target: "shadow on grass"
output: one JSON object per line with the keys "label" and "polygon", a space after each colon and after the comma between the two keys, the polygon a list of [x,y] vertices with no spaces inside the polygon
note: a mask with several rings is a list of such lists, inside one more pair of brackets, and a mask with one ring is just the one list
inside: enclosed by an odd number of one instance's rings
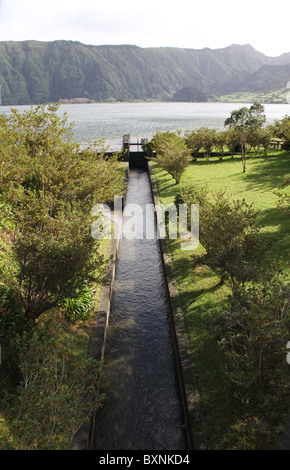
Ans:
{"label": "shadow on grass", "polygon": [[274,191],[282,182],[286,174],[289,173],[290,153],[285,151],[281,151],[281,153],[277,155],[260,156],[256,157],[251,157],[251,169],[249,173],[246,172],[245,177],[246,182],[251,190],[259,189],[261,188]]}
{"label": "shadow on grass", "polygon": [[241,161],[241,156],[240,154],[236,154],[232,159],[231,156],[225,156],[221,159],[218,157],[214,156],[209,159],[198,157],[197,160],[191,160],[189,164],[193,166],[194,165],[201,166],[210,165],[223,164],[232,163],[236,161]]}
{"label": "shadow on grass", "polygon": [[194,302],[204,296],[215,292],[219,289],[223,287],[223,286],[220,281],[218,283],[210,287],[194,290],[186,295],[190,296],[192,302]]}
{"label": "shadow on grass", "polygon": [[[241,174],[245,179],[246,183],[248,183],[250,189],[254,190],[262,187],[271,190],[277,189],[278,185],[282,183],[285,175],[289,173],[290,155],[289,151],[280,150],[275,153],[271,153],[267,156],[263,155],[254,156],[252,152],[247,155],[247,163],[246,172],[243,174],[241,168]],[[242,159],[240,155],[236,155],[233,159],[230,157],[224,157],[223,161],[215,157],[209,160],[203,159],[189,162],[191,167],[196,166],[200,167],[207,166],[223,165],[224,166],[230,165]]]}
{"label": "shadow on grass", "polygon": [[165,191],[169,188],[174,189],[174,187],[178,190],[179,187],[176,184],[174,180],[170,181],[166,180],[161,185],[162,189],[162,193],[164,196],[172,194],[172,191]]}
{"label": "shadow on grass", "polygon": [[262,233],[261,236],[265,238],[266,242],[269,243],[267,258],[271,261],[271,259],[276,257],[281,260],[288,261],[285,259],[287,251],[289,254],[290,236],[289,237],[290,229],[290,220],[289,216],[284,215],[282,212],[275,208],[270,208],[259,212],[258,219],[259,226],[263,229],[263,227],[269,227],[268,231]]}
{"label": "shadow on grass", "polygon": [[289,225],[290,221],[289,216],[288,216],[284,214],[278,209],[274,207],[275,208],[271,208],[259,211],[258,217],[259,223],[263,226],[280,226],[282,230],[284,227],[285,231],[289,231]]}
{"label": "shadow on grass", "polygon": [[182,309],[186,317],[195,316],[195,312],[199,316],[208,313],[209,306],[214,309],[218,308],[220,302],[224,306],[228,299],[230,291],[226,284],[221,284],[220,279],[207,265],[201,264],[196,265],[195,262],[182,257],[173,261],[173,269],[174,275],[177,285],[181,287],[178,291],[178,298]]}

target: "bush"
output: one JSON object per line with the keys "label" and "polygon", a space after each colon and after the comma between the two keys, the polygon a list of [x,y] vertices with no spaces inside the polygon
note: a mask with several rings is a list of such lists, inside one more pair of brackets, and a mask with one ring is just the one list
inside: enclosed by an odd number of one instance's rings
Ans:
{"label": "bush", "polygon": [[290,336],[290,324],[289,309],[290,289],[288,285],[280,280],[276,276],[271,279],[239,290],[230,300],[229,309],[213,313],[207,321],[208,328],[218,344],[219,349],[223,352],[226,366],[226,375],[232,386],[232,393],[242,406],[245,413],[249,416],[256,416],[261,424],[259,430],[272,439],[272,443],[281,439],[283,429],[285,425],[289,408],[289,390],[290,386],[289,373],[289,367],[286,361],[287,346]]}
{"label": "bush", "polygon": [[22,380],[18,388],[18,396],[13,408],[10,408],[10,440],[14,450],[60,450],[71,449],[74,436],[82,424],[86,422],[101,403],[103,397],[98,395],[98,386],[100,363],[91,357],[87,348],[79,347],[80,337],[70,330],[69,326],[59,315],[53,320],[49,318],[44,318],[34,326],[33,330],[25,333],[17,345],[18,365]]}
{"label": "bush", "polygon": [[0,203],[9,208],[9,224],[5,221],[10,245],[9,252],[15,271],[12,281],[16,285],[21,303],[27,317],[34,321],[43,313],[60,305],[64,299],[72,296],[77,289],[82,289],[88,283],[99,282],[98,271],[103,261],[99,253],[99,244],[91,235],[90,230],[92,222],[91,210],[94,205],[112,199],[116,192],[122,192],[123,174],[118,169],[117,157],[105,161],[102,142],[91,143],[80,153],[80,146],[73,138],[71,126],[67,126],[67,115],[62,118],[57,116],[58,105],[37,107],[22,114],[13,109],[9,119],[1,119],[0,140],[0,164],[2,171],[0,177]]}
{"label": "bush", "polygon": [[[277,204],[277,208],[282,211],[285,215],[289,216],[290,214],[290,196],[289,192],[290,181],[290,177],[289,175],[285,177],[283,182],[278,186],[279,191],[275,191],[274,194],[279,197],[278,203]],[[289,191],[288,192],[286,192],[282,191],[285,189]]]}
{"label": "bush", "polygon": [[236,285],[243,284],[248,281],[256,279],[261,263],[262,254],[264,254],[266,246],[265,240],[259,232],[256,221],[257,213],[252,206],[248,204],[243,200],[230,200],[230,196],[222,192],[216,194],[210,199],[205,189],[201,193],[187,196],[188,200],[200,200],[200,241],[202,245],[206,250],[206,254],[203,258],[202,262],[212,268],[220,277],[222,283],[229,280],[232,288]]}

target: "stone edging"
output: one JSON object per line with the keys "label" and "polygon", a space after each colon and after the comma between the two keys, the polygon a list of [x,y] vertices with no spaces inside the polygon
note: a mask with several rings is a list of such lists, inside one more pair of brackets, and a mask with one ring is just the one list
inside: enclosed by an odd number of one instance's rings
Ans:
{"label": "stone edging", "polygon": [[[171,317],[174,347],[177,367],[177,371],[183,409],[188,443],[190,450],[194,449],[192,433],[192,425],[196,420],[196,407],[197,401],[194,383],[193,371],[190,360],[187,343],[184,330],[181,311],[178,302],[178,297],[175,285],[170,258],[167,245],[166,239],[159,239],[163,269],[165,277],[169,302]],[[153,176],[150,163],[148,160],[148,169],[154,205],[158,206],[158,198],[156,186]],[[157,221],[160,214],[156,211]]]}

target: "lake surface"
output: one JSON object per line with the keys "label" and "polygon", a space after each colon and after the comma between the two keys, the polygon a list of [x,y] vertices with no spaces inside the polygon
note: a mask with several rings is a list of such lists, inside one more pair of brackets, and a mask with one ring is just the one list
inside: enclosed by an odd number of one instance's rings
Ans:
{"label": "lake surface", "polygon": [[[69,122],[74,122],[74,132],[76,140],[84,145],[88,140],[103,139],[109,151],[121,151],[123,135],[130,134],[133,142],[145,138],[151,139],[156,132],[173,131],[179,130],[183,133],[188,130],[204,126],[211,128],[223,129],[225,119],[230,116],[232,110],[245,106],[250,107],[250,104],[234,103],[94,103],[90,104],[78,104],[60,105],[59,114],[67,113]],[[287,114],[290,115],[290,104],[265,104],[265,111],[268,125],[273,123],[275,119],[280,119]],[[0,105],[0,113],[9,113],[10,107]],[[18,106],[19,111],[29,110],[31,106]]]}

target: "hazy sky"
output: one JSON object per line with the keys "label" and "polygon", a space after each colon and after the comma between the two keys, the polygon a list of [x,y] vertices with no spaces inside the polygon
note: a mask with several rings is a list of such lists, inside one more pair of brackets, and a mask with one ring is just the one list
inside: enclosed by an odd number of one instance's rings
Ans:
{"label": "hazy sky", "polygon": [[290,51],[289,26],[290,13],[289,0],[277,0],[270,2],[263,0],[243,0],[242,2],[233,0],[148,0],[144,2],[135,0],[0,0],[0,41],[32,39],[46,41],[61,39],[79,41],[86,44],[100,45],[107,44],[131,44],[143,47],[176,47],[201,49],[205,47],[216,48],[224,47],[234,43],[239,44],[251,44],[254,48],[267,55],[276,56]]}

